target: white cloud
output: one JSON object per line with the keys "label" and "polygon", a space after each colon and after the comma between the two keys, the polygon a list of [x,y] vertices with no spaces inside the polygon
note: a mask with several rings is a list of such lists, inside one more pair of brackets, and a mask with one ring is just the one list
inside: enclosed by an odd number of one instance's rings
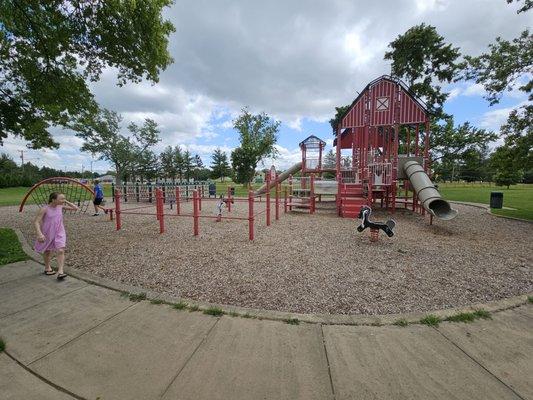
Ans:
{"label": "white cloud", "polygon": [[462,92],[460,88],[456,87],[449,91],[449,94],[448,101],[450,101],[458,97]]}
{"label": "white cloud", "polygon": [[287,121],[287,125],[292,129],[299,131],[302,131],[302,118],[300,117],[298,117],[291,121]]}
{"label": "white cloud", "polygon": [[491,130],[495,132],[499,132],[501,126],[506,122],[509,115],[511,111],[520,107],[526,104],[528,102],[522,102],[517,105],[512,107],[501,108],[488,111],[483,114],[479,120],[479,126],[486,129]]}
{"label": "white cloud", "polygon": [[[177,2],[165,13],[177,29],[170,39],[170,51],[176,62],[160,75],[160,81],[156,86],[146,82],[116,87],[116,70],[105,70],[101,80],[90,85],[99,103],[124,115],[126,121],[141,122],[144,117],[153,118],[161,126],[163,140],[158,148],[178,144],[185,145],[204,156],[212,146],[233,144],[231,138],[218,136],[221,130],[231,129],[233,119],[245,105],[255,112],[263,111],[275,117],[294,130],[303,130],[306,121],[326,122],[334,114],[334,107],[350,103],[369,81],[390,71],[390,63],[382,59],[388,43],[412,26],[423,21],[436,27],[445,40],[459,46],[464,54],[479,55],[496,36],[511,39],[532,22],[532,13],[516,14],[517,6],[488,0],[453,1],[445,0],[385,0],[377,2],[356,2],[349,0],[323,0],[303,3],[296,0],[261,2],[222,0],[199,0],[192,2]],[[53,161],[53,156],[44,155],[42,161],[61,168],[63,160],[87,164],[91,156],[77,153],[82,141],[68,132],[55,132],[61,143],[60,160]],[[484,94],[478,85],[459,84],[451,88],[451,100],[460,96],[478,96]],[[299,149],[280,148],[281,155],[277,163],[287,166],[299,158]],[[505,111],[491,110],[483,116],[482,123],[493,128],[504,118]],[[5,149],[16,158],[19,142],[6,142]],[[107,164],[98,162],[104,170]]]}
{"label": "white cloud", "polygon": [[271,158],[265,159],[261,167],[270,168],[273,164],[277,170],[284,170],[288,168],[301,160],[301,152],[299,147],[293,149],[289,149],[279,145],[275,145],[276,148],[279,154],[275,159]]}
{"label": "white cloud", "polygon": [[484,96],[486,93],[485,89],[484,89],[483,85],[476,83],[470,83],[463,92],[463,95],[468,96]]}

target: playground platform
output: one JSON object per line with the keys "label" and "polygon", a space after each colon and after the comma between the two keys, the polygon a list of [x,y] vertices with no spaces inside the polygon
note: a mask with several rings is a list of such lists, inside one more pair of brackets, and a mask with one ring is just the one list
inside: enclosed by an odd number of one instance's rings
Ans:
{"label": "playground platform", "polygon": [[42,265],[33,261],[27,261],[0,267],[0,334],[6,342],[6,352],[0,354],[0,391],[3,399],[230,399],[533,399],[533,304],[528,304],[492,314],[492,320],[482,320],[471,323],[442,323],[437,328],[422,325],[396,326],[350,326],[303,323],[293,325],[282,322],[228,316],[212,316],[145,301],[132,302],[118,292],[71,277],[61,283],[42,274]]}

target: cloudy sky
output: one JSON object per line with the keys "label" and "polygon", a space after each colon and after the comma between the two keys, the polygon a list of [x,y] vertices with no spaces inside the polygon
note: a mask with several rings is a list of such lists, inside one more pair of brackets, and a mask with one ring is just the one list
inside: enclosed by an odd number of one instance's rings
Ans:
{"label": "cloudy sky", "polygon": [[[158,85],[144,83],[118,88],[114,71],[105,71],[100,82],[90,85],[100,105],[122,113],[125,127],[129,121],[141,122],[146,116],[155,119],[162,129],[162,139],[158,151],[168,145],[181,145],[200,155],[206,164],[210,164],[210,153],[218,146],[228,152],[238,145],[238,135],[233,131],[231,122],[242,107],[247,106],[254,112],[264,111],[282,122],[278,143],[280,156],[275,162],[280,169],[286,167],[299,159],[298,142],[312,133],[331,143],[331,132],[328,121],[333,115],[334,107],[350,103],[369,81],[390,71],[390,64],[382,59],[388,43],[412,26],[424,22],[435,26],[448,42],[460,47],[463,54],[478,55],[498,36],[511,40],[524,29],[533,25],[533,12],[517,15],[515,5],[507,5],[505,0],[308,0],[234,1],[226,0],[179,0],[165,13],[177,29],[170,39],[170,51],[175,61],[161,76]],[[511,109],[527,99],[521,93],[508,93],[500,104],[490,107],[483,97],[483,89],[472,83],[461,82],[446,88],[451,94],[445,109],[456,117],[456,122],[470,121],[477,126],[497,131]],[[80,140],[70,132],[57,132],[56,136],[62,147],[57,151],[25,151],[25,157],[33,163],[62,169],[77,170],[90,169],[91,155],[79,152]],[[1,150],[20,162],[18,150],[25,149],[24,142],[9,138]],[[108,169],[107,162],[94,160],[93,169],[102,173]]]}

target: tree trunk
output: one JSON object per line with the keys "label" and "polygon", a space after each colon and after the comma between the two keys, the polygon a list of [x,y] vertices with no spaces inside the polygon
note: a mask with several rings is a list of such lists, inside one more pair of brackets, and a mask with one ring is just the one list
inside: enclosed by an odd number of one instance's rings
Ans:
{"label": "tree trunk", "polygon": [[122,185],[122,180],[120,168],[117,166],[115,166],[115,173],[116,171],[115,182],[116,186],[119,187]]}

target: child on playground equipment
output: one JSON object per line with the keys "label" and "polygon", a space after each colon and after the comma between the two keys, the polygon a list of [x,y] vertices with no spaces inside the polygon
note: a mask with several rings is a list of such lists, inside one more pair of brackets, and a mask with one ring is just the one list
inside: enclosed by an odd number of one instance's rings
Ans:
{"label": "child on playground equipment", "polygon": [[[93,203],[95,212],[92,216],[98,216],[99,214],[98,209],[103,207],[101,207],[101,206],[104,200],[104,197],[102,188],[100,184],[99,185],[99,180],[95,180],[94,183],[94,192]],[[104,211],[107,215],[107,210],[104,209]]]}
{"label": "child on playground equipment", "polygon": [[228,207],[228,203],[231,202],[232,204],[234,203],[233,199],[227,199],[221,194],[219,197],[219,199],[216,204],[216,209],[217,217],[216,222],[220,222],[221,220],[222,215],[222,211],[224,207]]}
{"label": "child on playground equipment", "polygon": [[52,192],[49,196],[48,204],[40,208],[34,223],[37,233],[37,239],[34,246],[35,251],[43,254],[45,265],[44,275],[54,275],[55,273],[52,269],[50,264],[52,252],[56,252],[56,256],[58,267],[58,271],[57,279],[62,280],[67,276],[64,272],[64,260],[65,256],[64,251],[66,244],[66,234],[63,222],[63,209],[77,211],[78,207],[74,204],[66,200],[65,195],[57,192]]}

